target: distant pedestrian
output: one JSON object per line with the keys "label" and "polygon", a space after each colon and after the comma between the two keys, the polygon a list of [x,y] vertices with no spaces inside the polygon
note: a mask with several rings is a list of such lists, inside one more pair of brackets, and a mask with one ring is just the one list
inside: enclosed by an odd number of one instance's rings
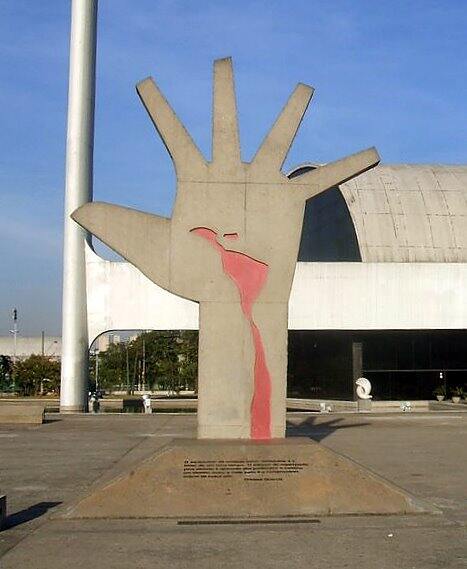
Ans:
{"label": "distant pedestrian", "polygon": [[143,402],[144,413],[148,414],[152,414],[152,404],[151,400],[150,395],[146,394],[142,396]]}
{"label": "distant pedestrian", "polygon": [[92,393],[90,397],[90,405],[92,413],[97,414],[100,410],[100,406],[99,397],[97,393]]}

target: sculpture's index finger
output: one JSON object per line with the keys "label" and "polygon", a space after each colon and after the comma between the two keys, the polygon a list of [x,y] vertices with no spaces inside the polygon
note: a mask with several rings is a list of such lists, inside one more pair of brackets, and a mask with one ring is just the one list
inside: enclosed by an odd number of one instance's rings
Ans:
{"label": "sculpture's index finger", "polygon": [[156,84],[151,76],[136,84],[136,90],[154,125],[165,145],[174,163],[178,178],[194,177],[204,173],[207,163],[188,132]]}

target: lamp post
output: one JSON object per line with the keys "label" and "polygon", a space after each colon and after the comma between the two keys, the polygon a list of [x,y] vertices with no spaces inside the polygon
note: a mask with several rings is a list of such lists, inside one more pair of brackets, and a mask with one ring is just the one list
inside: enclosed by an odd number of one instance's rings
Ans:
{"label": "lamp post", "polygon": [[99,351],[100,350],[96,349],[96,354],[95,371],[96,391],[98,391],[99,385]]}
{"label": "lamp post", "polygon": [[145,339],[144,334],[143,332],[142,345],[142,366],[141,381],[141,385],[140,390],[146,390],[146,360]]}
{"label": "lamp post", "polygon": [[128,339],[126,339],[124,343],[126,351],[126,378],[127,394],[131,396],[130,382],[129,361],[129,360]]}
{"label": "lamp post", "polygon": [[98,393],[99,389],[99,349],[96,344],[94,348],[93,353],[95,360],[94,374],[95,376],[95,392]]}
{"label": "lamp post", "polygon": [[15,307],[12,311],[13,328],[10,332],[13,336],[13,365],[12,380],[13,392],[17,391],[16,390],[15,379],[15,368],[17,356],[17,346],[18,324],[18,312]]}

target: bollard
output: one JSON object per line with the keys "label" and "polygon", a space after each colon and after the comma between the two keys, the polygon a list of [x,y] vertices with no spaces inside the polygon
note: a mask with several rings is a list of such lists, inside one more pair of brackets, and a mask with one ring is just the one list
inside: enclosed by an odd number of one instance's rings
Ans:
{"label": "bollard", "polygon": [[0,495],[0,531],[5,527],[7,515],[7,508],[6,495]]}

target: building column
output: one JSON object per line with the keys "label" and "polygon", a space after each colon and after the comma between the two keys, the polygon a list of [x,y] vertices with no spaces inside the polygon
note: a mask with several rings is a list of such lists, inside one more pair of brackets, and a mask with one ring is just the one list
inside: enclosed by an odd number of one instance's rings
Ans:
{"label": "building column", "polygon": [[362,346],[364,345],[360,342],[352,342],[352,378],[353,400],[355,401],[359,400],[356,391],[356,386],[355,382],[358,378],[362,377],[363,369]]}
{"label": "building column", "polygon": [[61,412],[87,412],[88,370],[88,346],[86,292],[85,243],[91,236],[70,218],[70,214],[81,205],[92,200],[94,117],[96,47],[97,8],[98,0],[72,0],[67,134],[66,153],[66,178],[64,220],[63,285],[62,322],[62,359],[60,408]]}

